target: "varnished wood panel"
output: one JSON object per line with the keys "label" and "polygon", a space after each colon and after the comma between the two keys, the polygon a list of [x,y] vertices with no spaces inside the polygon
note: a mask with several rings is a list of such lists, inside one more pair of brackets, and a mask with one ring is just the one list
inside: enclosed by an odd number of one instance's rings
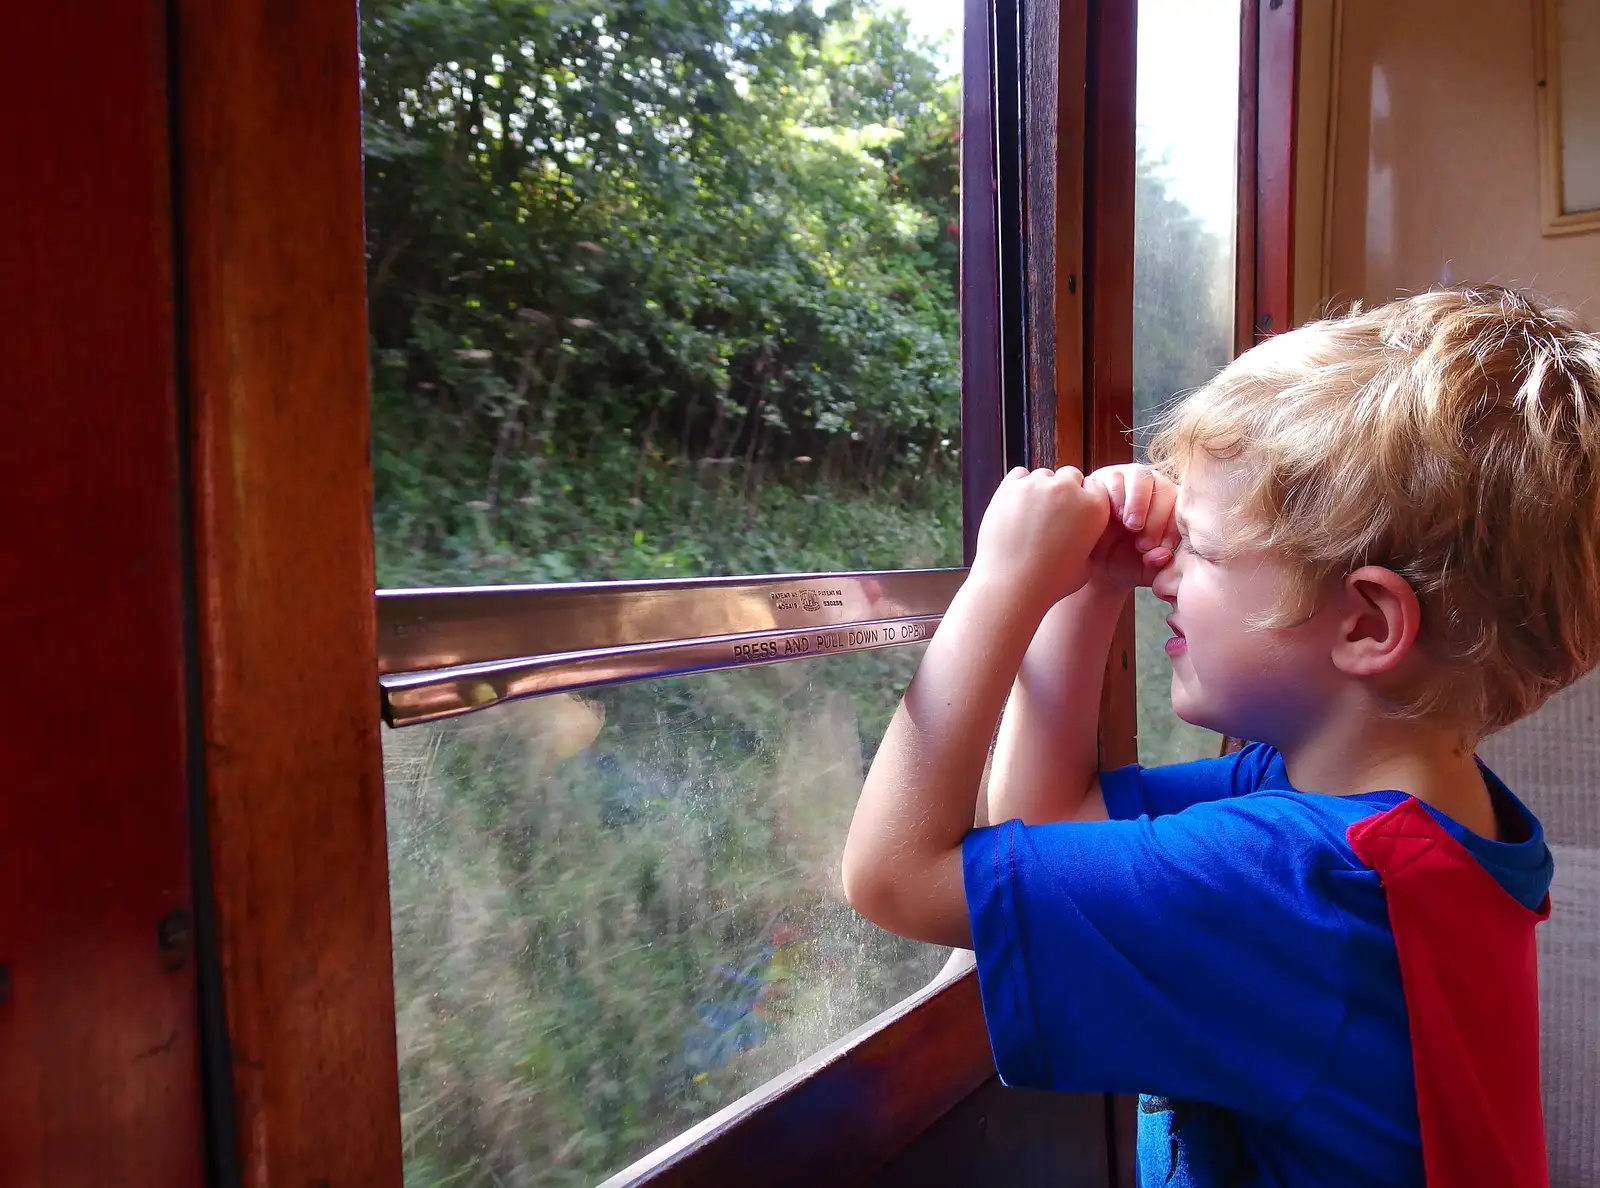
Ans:
{"label": "varnished wood panel", "polygon": [[6,431],[0,438],[0,638],[5,640],[6,677],[0,687],[0,1179],[9,1188],[95,1188],[123,1184],[197,1187],[204,1178],[188,844],[180,462],[175,377],[163,6],[147,1],[104,5],[13,5],[0,35],[0,70],[11,98],[0,112],[0,389]]}
{"label": "varnished wood panel", "polygon": [[1241,0],[1239,108],[1238,117],[1236,204],[1236,234],[1234,248],[1234,355],[1247,351],[1257,341],[1256,242],[1259,64],[1259,0]]}
{"label": "varnished wood panel", "polygon": [[1001,398],[998,255],[994,113],[988,0],[964,0],[960,185],[960,298],[962,492],[964,563],[971,564],[983,512],[1005,472],[1005,435]]}
{"label": "varnished wood panel", "polygon": [[1294,214],[1293,194],[1299,7],[1298,0],[1254,0],[1259,14],[1256,69],[1255,120],[1255,324],[1258,337],[1287,330],[1292,326]]}
{"label": "varnished wood panel", "polygon": [[[1135,85],[1137,4],[1131,0],[1095,0],[1089,6],[1085,175],[1085,380],[1089,466],[1096,467],[1132,460],[1133,389],[1133,218],[1135,162]],[[1101,711],[1101,766],[1110,768],[1135,761],[1136,701],[1134,692],[1132,607],[1130,602],[1114,637]]]}
{"label": "varnished wood panel", "polygon": [[1083,183],[1085,0],[1052,1],[1024,6],[1026,213],[1028,245],[1028,368],[1030,393],[1029,439],[1031,463],[1037,466],[1082,465],[1083,421],[1082,303],[1079,284],[1083,250]]}
{"label": "varnished wood panel", "polygon": [[1052,230],[1054,270],[1050,280],[1053,305],[1054,431],[1054,458],[1057,465],[1083,465],[1085,459],[1084,314],[1083,298],[1085,179],[1084,159],[1086,110],[1087,0],[1059,0],[1053,47],[1055,88],[1054,220]]}
{"label": "varnished wood panel", "polygon": [[1293,327],[1294,181],[1299,25],[1298,0],[1242,0],[1235,294],[1235,352],[1242,352],[1264,337]]}
{"label": "varnished wood panel", "polygon": [[[1088,23],[1085,231],[1087,286],[1085,324],[1086,452],[1091,467],[1132,460],[1133,409],[1133,220],[1136,148],[1137,3],[1133,0],[1090,0]],[[1134,613],[1131,599],[1119,620],[1110,651],[1100,713],[1100,763],[1103,769],[1121,766],[1137,759],[1137,707],[1134,664]],[[1132,1188],[1133,1098],[1109,1096],[1106,1100],[1105,1140],[1109,1148],[1112,1183]]]}
{"label": "varnished wood panel", "polygon": [[401,1158],[375,649],[356,7],[293,0],[178,1],[184,315],[193,406],[200,653],[210,851],[240,1171],[247,1188],[400,1184]]}

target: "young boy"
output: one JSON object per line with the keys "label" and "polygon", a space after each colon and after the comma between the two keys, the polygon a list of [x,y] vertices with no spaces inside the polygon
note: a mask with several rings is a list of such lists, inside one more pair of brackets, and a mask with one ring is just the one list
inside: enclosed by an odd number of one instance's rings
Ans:
{"label": "young boy", "polygon": [[[1515,292],[1439,291],[1286,333],[1251,350],[1170,414],[1149,451],[1153,468],[1012,472],[992,497],[974,561],[876,755],[844,850],[845,891],[859,912],[894,933],[974,950],[996,1064],[1008,1085],[1141,1094],[1138,1160],[1142,1185],[1544,1186],[1533,924],[1545,915],[1552,865],[1539,822],[1473,755],[1478,739],[1526,714],[1600,662],[1600,341]],[[1183,719],[1254,743],[1229,758],[1097,773],[1096,722],[1111,633],[1131,588],[1146,583],[1171,606],[1172,705]],[[990,739],[996,739],[984,817],[1001,825],[971,828]]]}

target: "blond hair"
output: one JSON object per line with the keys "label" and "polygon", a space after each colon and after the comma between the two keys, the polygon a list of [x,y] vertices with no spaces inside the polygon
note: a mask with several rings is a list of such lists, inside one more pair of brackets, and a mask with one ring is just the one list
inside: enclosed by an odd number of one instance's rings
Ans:
{"label": "blond hair", "polygon": [[1234,462],[1244,475],[1230,552],[1263,547],[1292,562],[1298,580],[1274,625],[1285,625],[1311,612],[1328,583],[1368,563],[1388,567],[1409,581],[1423,608],[1419,648],[1442,669],[1425,689],[1391,690],[1396,715],[1445,721],[1477,738],[1534,711],[1550,696],[1600,664],[1600,339],[1582,330],[1573,315],[1507,289],[1485,287],[1436,291],[1309,325],[1261,343],[1168,413],[1149,447],[1150,463],[1179,481],[1195,451]]}

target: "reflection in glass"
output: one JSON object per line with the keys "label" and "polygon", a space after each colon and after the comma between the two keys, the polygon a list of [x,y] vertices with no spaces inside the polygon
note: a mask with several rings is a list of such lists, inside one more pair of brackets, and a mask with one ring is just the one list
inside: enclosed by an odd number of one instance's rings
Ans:
{"label": "reflection in glass", "polygon": [[[1139,130],[1135,203],[1134,370],[1136,439],[1140,441],[1173,397],[1206,383],[1232,355],[1240,9],[1239,0],[1141,0],[1139,9],[1136,117]],[[1139,761],[1151,766],[1216,754],[1220,739],[1179,720],[1170,708],[1170,666],[1163,650],[1169,608],[1146,589],[1136,595]]]}
{"label": "reflection in glass", "polygon": [[395,586],[916,567],[959,564],[958,256],[959,82],[952,59],[959,0],[917,0],[912,15],[880,2],[825,6],[806,0],[556,4],[371,0],[361,4],[375,519],[379,585]]}
{"label": "reflection in glass", "polygon": [[384,732],[401,1091],[408,1186],[591,1184],[836,1040],[933,979],[948,953],[882,933],[849,910],[838,884],[838,860],[867,762],[921,653],[915,647],[527,700],[438,725]]}

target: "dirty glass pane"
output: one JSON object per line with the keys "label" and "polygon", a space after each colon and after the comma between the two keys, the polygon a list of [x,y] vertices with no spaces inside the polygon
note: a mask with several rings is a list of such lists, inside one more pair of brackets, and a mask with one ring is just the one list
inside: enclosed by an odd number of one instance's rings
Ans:
{"label": "dirty glass pane", "polygon": [[[1205,383],[1232,354],[1240,0],[1142,0],[1139,7],[1136,117],[1138,126],[1135,206],[1134,363],[1136,438],[1138,442],[1173,397]],[[1139,755],[1142,763],[1153,765],[1216,754],[1221,740],[1176,718],[1170,706],[1170,666],[1163,649],[1169,607],[1144,589],[1136,593]]]}
{"label": "dirty glass pane", "polygon": [[806,0],[592,0],[555,4],[453,0],[363,0],[361,16],[377,579],[384,587],[959,565],[957,0],[824,4]]}
{"label": "dirty glass pane", "polygon": [[915,646],[514,702],[446,723],[384,732],[400,1072],[407,1185],[590,1185],[824,1047],[931,981],[949,952],[890,936],[862,920],[844,903],[837,874],[843,842],[868,762],[923,649]]}

